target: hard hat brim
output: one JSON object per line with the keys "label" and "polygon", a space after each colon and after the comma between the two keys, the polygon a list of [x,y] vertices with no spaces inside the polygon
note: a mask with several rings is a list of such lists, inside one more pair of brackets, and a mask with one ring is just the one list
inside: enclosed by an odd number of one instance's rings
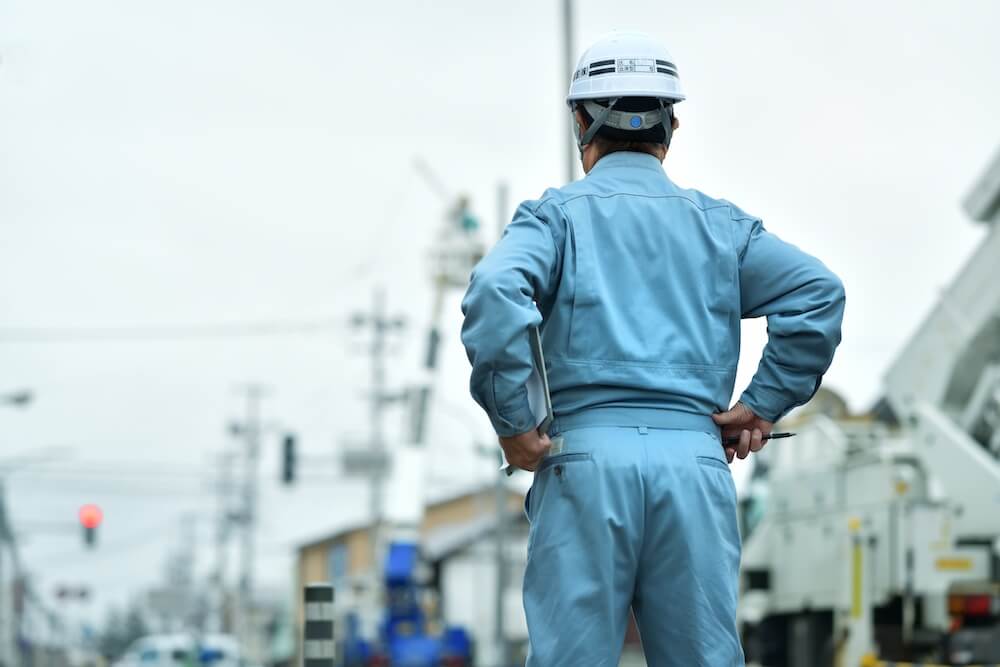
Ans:
{"label": "hard hat brim", "polygon": [[606,93],[582,94],[567,96],[565,101],[567,105],[572,108],[574,102],[578,101],[615,98],[644,97],[668,100],[674,103],[680,102],[685,100],[686,96],[682,94],[669,95],[641,89],[636,89],[624,92]]}
{"label": "hard hat brim", "polygon": [[581,81],[575,82],[566,98],[566,104],[572,107],[574,101],[590,99],[598,99],[632,97],[649,97],[677,102],[683,101],[686,97],[681,91],[676,79],[668,78],[658,75],[649,76],[632,74],[627,76],[633,81],[623,81],[623,76],[613,77],[595,77],[587,81]]}

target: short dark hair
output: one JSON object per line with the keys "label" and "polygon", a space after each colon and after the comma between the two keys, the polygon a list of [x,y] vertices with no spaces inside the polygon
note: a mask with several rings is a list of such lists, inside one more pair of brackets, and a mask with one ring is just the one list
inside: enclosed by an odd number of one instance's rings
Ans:
{"label": "short dark hair", "polygon": [[[656,154],[663,145],[670,146],[666,138],[666,131],[661,123],[654,127],[643,130],[623,130],[603,125],[598,129],[593,141],[597,144],[602,155],[619,151],[635,151]],[[641,112],[660,109],[660,100],[652,97],[628,97],[619,99],[614,108],[619,111]],[[589,125],[594,120],[581,103],[577,107]],[[597,99],[593,101],[602,106],[609,106],[611,99]],[[672,104],[667,106],[672,118]]]}

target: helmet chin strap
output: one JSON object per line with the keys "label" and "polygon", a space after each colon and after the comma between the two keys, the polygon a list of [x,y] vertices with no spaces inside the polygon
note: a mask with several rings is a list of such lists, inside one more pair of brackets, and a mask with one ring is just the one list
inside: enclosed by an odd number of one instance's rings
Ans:
{"label": "helmet chin strap", "polygon": [[577,137],[577,141],[578,147],[582,155],[585,145],[589,144],[593,139],[597,132],[607,119],[613,108],[620,98],[615,98],[595,117],[586,131],[580,134],[578,124]]}
{"label": "helmet chin strap", "polygon": [[[579,121],[574,118],[575,134],[579,151],[582,159],[584,147],[591,142],[598,131],[606,122],[613,110],[614,105],[621,99],[616,97],[594,117],[589,127],[583,132]],[[663,145],[669,147],[672,138],[673,128],[673,118],[672,105],[661,99],[659,101],[660,121],[664,128],[665,134]],[[576,111],[578,107],[575,104],[572,110]]]}
{"label": "helmet chin strap", "polygon": [[673,129],[673,120],[672,105],[667,105],[663,99],[659,100],[660,108],[661,121],[664,128],[665,134],[663,145],[669,147],[671,141]]}

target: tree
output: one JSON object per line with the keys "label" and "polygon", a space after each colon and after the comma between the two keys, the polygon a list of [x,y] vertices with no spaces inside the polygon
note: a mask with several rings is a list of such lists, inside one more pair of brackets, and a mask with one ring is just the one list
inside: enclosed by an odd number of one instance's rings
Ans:
{"label": "tree", "polygon": [[98,649],[105,658],[112,660],[120,658],[134,641],[149,634],[149,630],[139,606],[133,603],[123,613],[119,608],[112,607],[109,611],[103,627],[100,631],[98,637]]}

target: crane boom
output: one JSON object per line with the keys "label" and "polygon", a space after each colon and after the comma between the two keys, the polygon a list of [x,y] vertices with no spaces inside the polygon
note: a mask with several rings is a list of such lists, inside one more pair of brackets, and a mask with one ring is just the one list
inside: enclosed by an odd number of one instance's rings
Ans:
{"label": "crane boom", "polygon": [[912,417],[919,403],[927,402],[954,416],[963,410],[972,396],[983,370],[991,364],[1000,364],[1000,281],[996,277],[1000,262],[1000,200],[1000,151],[971,190],[964,203],[965,209],[973,219],[987,224],[987,235],[958,274],[892,365],[886,377],[887,398],[898,415],[904,418]]}

